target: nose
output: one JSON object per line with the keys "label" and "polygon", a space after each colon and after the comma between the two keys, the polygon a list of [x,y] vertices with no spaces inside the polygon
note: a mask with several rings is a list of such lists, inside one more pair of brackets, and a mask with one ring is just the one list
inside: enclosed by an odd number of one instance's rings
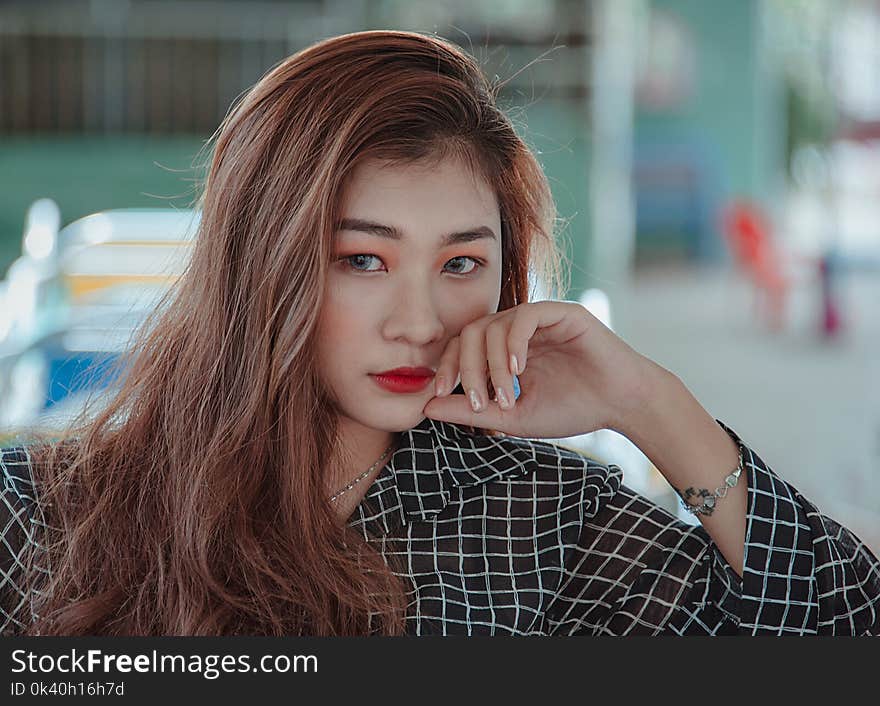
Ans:
{"label": "nose", "polygon": [[382,333],[387,340],[400,340],[416,346],[423,346],[441,339],[444,332],[444,326],[437,307],[434,294],[426,283],[413,281],[418,278],[411,278],[393,291],[388,315],[383,322]]}

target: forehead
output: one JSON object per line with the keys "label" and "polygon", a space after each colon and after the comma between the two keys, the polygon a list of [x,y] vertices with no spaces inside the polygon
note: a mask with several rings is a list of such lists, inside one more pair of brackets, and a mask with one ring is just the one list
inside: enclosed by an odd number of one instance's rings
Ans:
{"label": "forehead", "polygon": [[450,157],[438,161],[420,162],[402,165],[376,161],[368,161],[358,165],[346,183],[342,200],[342,216],[375,220],[381,223],[393,218],[402,226],[415,222],[423,224],[433,222],[447,226],[461,225],[469,227],[483,224],[498,229],[500,217],[496,194],[485,178],[474,172],[468,164],[458,158]]}

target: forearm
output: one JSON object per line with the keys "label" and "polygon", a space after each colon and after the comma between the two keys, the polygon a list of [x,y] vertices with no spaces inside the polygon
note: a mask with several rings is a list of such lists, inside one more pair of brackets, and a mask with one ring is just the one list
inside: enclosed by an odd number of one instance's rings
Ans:
{"label": "forearm", "polygon": [[[615,429],[633,442],[650,460],[679,494],[687,488],[714,490],[723,484],[724,480],[739,464],[738,446],[700,404],[677,376],[653,363],[644,386],[644,395],[639,403],[632,406],[622,418]],[[715,506],[711,514],[698,515],[701,522],[733,569],[742,576],[744,553],[747,504],[747,476],[743,471],[737,483]]]}

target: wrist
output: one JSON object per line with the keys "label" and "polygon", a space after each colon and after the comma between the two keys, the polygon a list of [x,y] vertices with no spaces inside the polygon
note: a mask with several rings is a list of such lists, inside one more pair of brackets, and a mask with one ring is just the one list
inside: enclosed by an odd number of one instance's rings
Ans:
{"label": "wrist", "polygon": [[642,386],[645,395],[636,397],[641,403],[632,406],[627,417],[621,420],[618,430],[639,448],[681,497],[690,493],[703,498],[714,495],[716,501],[723,497],[721,504],[711,503],[711,512],[699,513],[699,520],[726,559],[738,574],[742,577],[748,494],[747,481],[738,474],[733,485],[726,480],[740,465],[740,447],[703,407],[678,377],[656,365],[653,370],[648,366]]}
{"label": "wrist", "polygon": [[669,409],[669,401],[680,393],[681,380],[670,371],[644,356],[640,356],[641,360],[629,391],[620,401],[620,405],[615,411],[608,428],[632,439],[637,430],[643,429],[661,419],[665,411]]}
{"label": "wrist", "polygon": [[615,430],[624,435],[640,449],[674,488],[681,489],[690,487],[713,488],[738,465],[739,447],[691,393],[681,379],[657,365],[655,371],[647,373],[644,389],[646,396],[640,398],[641,404],[633,405],[626,418],[621,421]]}

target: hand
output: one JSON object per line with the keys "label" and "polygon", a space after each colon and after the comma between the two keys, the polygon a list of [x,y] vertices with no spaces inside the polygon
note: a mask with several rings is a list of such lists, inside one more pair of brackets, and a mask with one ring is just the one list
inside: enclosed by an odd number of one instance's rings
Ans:
{"label": "hand", "polygon": [[[439,394],[428,402],[423,412],[429,418],[504,432],[510,435],[533,438],[555,438],[573,436],[605,428],[620,429],[624,418],[639,407],[649,394],[654,375],[663,369],[631,348],[579,303],[564,301],[542,301],[524,304],[472,321],[447,344],[435,376],[435,388],[440,387]],[[514,364],[522,391],[518,400],[514,401],[513,388]],[[459,376],[465,395],[449,395]],[[475,411],[469,399],[475,395],[479,411]],[[496,390],[495,400],[490,398],[489,384]]]}

